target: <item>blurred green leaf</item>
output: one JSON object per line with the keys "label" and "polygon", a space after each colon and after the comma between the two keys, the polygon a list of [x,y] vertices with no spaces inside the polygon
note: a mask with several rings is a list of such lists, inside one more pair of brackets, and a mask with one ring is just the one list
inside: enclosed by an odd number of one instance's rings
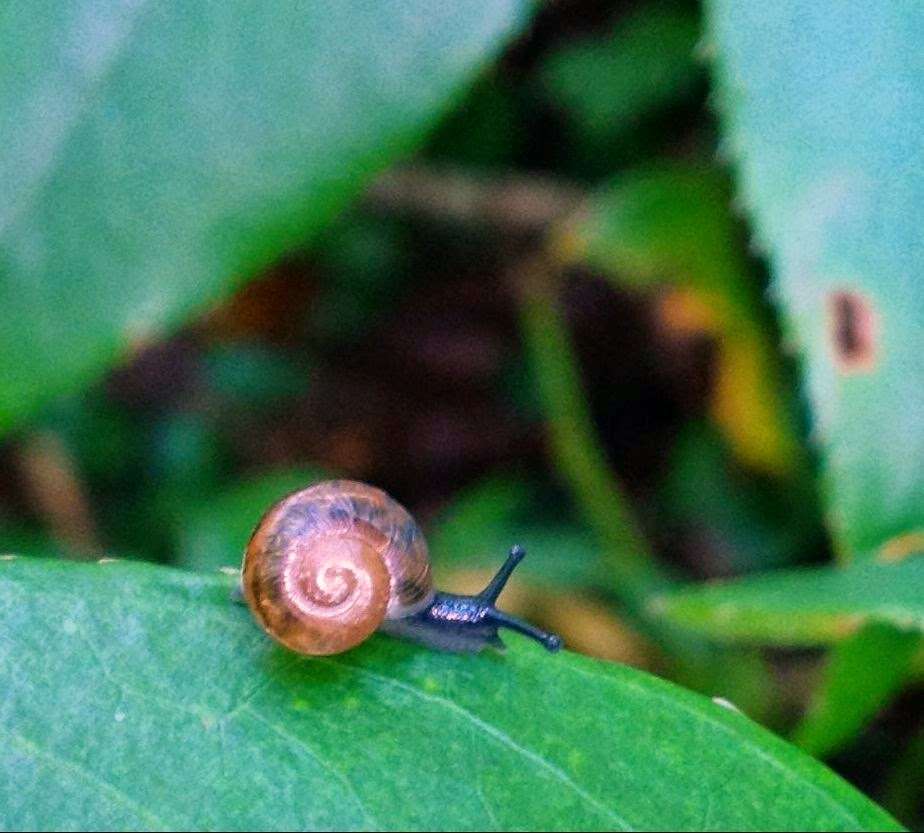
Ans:
{"label": "blurred green leaf", "polygon": [[533,485],[525,480],[508,477],[492,477],[456,496],[449,507],[434,521],[428,533],[429,545],[436,578],[450,570],[469,569],[497,569],[511,545],[520,544],[526,548],[528,556],[518,569],[518,575],[527,578],[534,584],[552,589],[589,588],[605,589],[609,585],[608,574],[600,548],[593,535],[573,522],[548,520],[537,522],[536,515],[540,509],[547,514],[548,504],[540,500]]}
{"label": "blurred green leaf", "polygon": [[749,269],[729,206],[730,195],[726,178],[710,168],[674,165],[630,171],[599,191],[586,210],[561,231],[559,246],[566,258],[578,260],[599,270],[617,285],[661,289],[660,318],[665,331],[686,334],[692,331],[715,337],[718,347],[716,381],[711,410],[713,417],[743,461],[776,475],[799,473],[803,463],[790,390],[769,332],[767,312],[757,281]]}
{"label": "blurred green leaf", "polygon": [[309,383],[310,373],[282,352],[264,345],[236,342],[229,344],[215,345],[208,349],[204,357],[205,370],[209,386],[218,396],[235,405],[245,405],[253,407],[271,406],[281,401],[304,393]]}
{"label": "blurred green leaf", "polygon": [[31,557],[36,556],[47,556],[66,557],[70,554],[58,543],[51,539],[49,535],[32,527],[5,521],[0,521],[0,555],[14,553]]}
{"label": "blurred green leaf", "polygon": [[913,656],[922,643],[920,632],[899,630],[887,624],[872,621],[854,635],[833,648],[821,684],[814,694],[809,710],[793,735],[793,742],[817,758],[829,756],[852,739],[901,686],[906,679]]}
{"label": "blurred green leaf", "polygon": [[895,764],[892,768],[884,792],[884,800],[892,813],[898,818],[919,823],[915,825],[909,824],[910,829],[921,829],[920,821],[924,818],[924,728],[922,728],[901,751]]}
{"label": "blurred green leaf", "polygon": [[924,302],[924,235],[924,175],[920,113],[924,111],[924,88],[920,46],[924,38],[924,6],[914,3],[872,3],[850,0],[832,8],[809,0],[746,4],[732,0],[710,0],[708,29],[717,49],[716,76],[728,147],[738,164],[744,200],[753,210],[758,240],[770,257],[774,287],[790,340],[804,355],[807,388],[815,413],[815,437],[822,448],[829,523],[842,553],[871,555],[894,537],[924,530],[924,432],[920,418],[924,410],[924,330],[920,321]]}
{"label": "blurred green leaf", "polygon": [[201,495],[199,501],[175,512],[173,517],[177,536],[176,564],[198,570],[212,570],[224,567],[239,567],[246,544],[262,515],[271,505],[284,496],[328,477],[316,469],[287,469],[265,473],[217,493]]}
{"label": "blurred green leaf", "polygon": [[69,451],[79,463],[80,471],[89,481],[110,483],[131,475],[140,464],[143,452],[137,446],[137,428],[128,411],[115,405],[98,387],[77,395],[62,397],[46,410],[41,421],[41,427],[62,437]]}
{"label": "blurred green leaf", "polygon": [[336,342],[353,342],[366,333],[385,311],[392,309],[400,297],[401,284],[406,278],[410,245],[403,228],[394,221],[379,217],[369,217],[349,211],[329,230],[317,255],[318,261],[325,271],[319,297],[311,307],[310,322],[323,339]]}
{"label": "blurred green leaf", "polygon": [[894,565],[870,562],[845,568],[825,567],[778,571],[739,580],[692,586],[654,600],[651,605],[655,611],[671,620],[720,639],[788,645],[817,645],[831,643],[850,636],[867,622],[887,623],[902,630],[924,631],[924,559],[919,552]]}
{"label": "blurred green leaf", "polygon": [[623,138],[636,127],[641,118],[691,95],[704,74],[693,56],[699,33],[698,15],[689,8],[663,2],[643,5],[619,22],[615,29],[604,36],[566,42],[546,56],[538,71],[539,80],[548,99],[567,113],[575,126],[589,144],[603,151],[607,145]]}
{"label": "blurred green leaf", "polygon": [[719,306],[718,313],[733,322],[737,317],[753,324],[759,304],[759,290],[749,273],[729,208],[730,194],[728,181],[719,171],[706,167],[683,164],[662,165],[630,170],[597,191],[585,213],[575,221],[570,233],[575,237],[576,252],[590,265],[625,285],[647,288],[672,282],[702,290]]}
{"label": "blurred green leaf", "polygon": [[499,167],[511,167],[518,152],[529,137],[521,106],[514,93],[514,86],[506,75],[496,71],[490,73],[476,84],[465,98],[434,133],[425,150],[427,157],[440,163],[477,168]]}
{"label": "blurred green leaf", "polygon": [[253,623],[246,608],[229,602],[232,579],[127,563],[82,566],[20,558],[0,562],[0,663],[5,672],[4,707],[0,713],[0,796],[6,825],[12,828],[179,829],[700,829],[859,830],[900,829],[889,816],[827,769],[734,711],[637,671],[564,653],[553,657],[513,636],[507,655],[450,655],[379,637],[347,655],[306,660],[272,645]]}
{"label": "blurred green leaf", "polygon": [[206,4],[128,5],[99,0],[69,5],[43,0],[28,4],[4,4],[0,10],[0,179],[5,185],[0,211],[0,381],[0,431],[20,422],[50,397],[84,384],[109,363],[217,299],[287,249],[306,241],[342,208],[372,174],[413,146],[467,80],[523,25],[533,4],[524,0],[490,0],[477,4],[331,2],[300,4],[230,2]]}
{"label": "blurred green leaf", "polygon": [[684,428],[670,457],[668,470],[659,491],[661,535],[679,534],[685,540],[706,548],[701,566],[712,575],[731,575],[793,565],[816,552],[825,552],[824,532],[818,517],[816,504],[792,487],[781,489],[778,481],[759,477],[737,464],[726,443],[713,426],[703,422],[693,422]]}

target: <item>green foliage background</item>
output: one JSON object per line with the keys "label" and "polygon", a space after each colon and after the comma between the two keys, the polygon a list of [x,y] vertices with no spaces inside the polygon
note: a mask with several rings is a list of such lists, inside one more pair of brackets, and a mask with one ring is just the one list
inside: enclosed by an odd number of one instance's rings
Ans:
{"label": "green foliage background", "polygon": [[[524,0],[156,4],[13,2],[0,7],[0,558],[0,827],[7,829],[898,829],[923,825],[924,365],[924,175],[922,145],[924,12],[915,4],[647,0],[537,4]],[[411,507],[426,529],[440,586],[474,590],[514,541],[531,551],[503,605],[562,633],[571,651],[552,657],[511,635],[506,653],[444,655],[381,637],[334,659],[299,658],[272,644],[230,596],[241,551],[260,513],[282,494],[333,475],[375,481]]]}

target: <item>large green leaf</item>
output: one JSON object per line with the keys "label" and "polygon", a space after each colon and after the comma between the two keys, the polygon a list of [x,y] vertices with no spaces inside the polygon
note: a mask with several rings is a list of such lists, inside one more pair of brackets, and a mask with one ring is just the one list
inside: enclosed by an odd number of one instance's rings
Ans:
{"label": "large green leaf", "polygon": [[924,554],[916,554],[897,564],[864,563],[843,569],[828,567],[779,571],[737,580],[693,586],[655,600],[653,606],[657,612],[676,622],[723,639],[791,645],[818,645],[837,641],[852,634],[868,622],[883,622],[901,629],[924,631]]}
{"label": "large green leaf", "polygon": [[0,560],[0,663],[4,692],[0,716],[0,811],[4,828],[195,829],[895,829],[895,821],[831,772],[736,712],[640,672],[563,653],[553,657],[514,638],[507,655],[459,656],[435,653],[380,636],[347,655],[309,661],[276,647],[255,627],[247,611],[228,600],[232,579],[127,562],[86,565],[28,559]]}
{"label": "large green leaf", "polygon": [[924,109],[924,4],[910,2],[876,3],[852,0],[834,5],[808,0],[781,0],[771,3],[712,0],[707,5],[728,148],[738,164],[744,199],[753,211],[758,242],[770,256],[776,292],[790,339],[803,352],[808,391],[814,408],[816,436],[823,450],[825,484],[830,497],[828,520],[842,551],[848,554],[871,552],[894,537],[924,529],[924,432],[920,423],[924,407],[924,285],[919,278],[924,271],[924,139],[919,118]]}
{"label": "large green leaf", "polygon": [[208,3],[118,3],[112,0],[41,1],[0,5],[0,182],[4,183],[0,211],[0,431],[25,417],[51,395],[78,387],[119,355],[219,297],[242,278],[307,238],[336,213],[375,171],[412,146],[470,76],[526,18],[528,0],[484,0],[478,3],[436,4],[419,0],[321,0],[300,4],[243,0]]}

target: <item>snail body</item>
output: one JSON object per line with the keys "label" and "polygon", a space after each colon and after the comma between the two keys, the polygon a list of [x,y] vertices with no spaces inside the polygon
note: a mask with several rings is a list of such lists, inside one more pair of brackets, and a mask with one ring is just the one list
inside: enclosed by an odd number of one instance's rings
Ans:
{"label": "snail body", "polygon": [[255,618],[269,635],[295,652],[312,655],[336,654],[358,645],[377,630],[447,651],[477,651],[489,646],[502,646],[496,630],[504,626],[528,635],[554,651],[560,647],[560,639],[496,609],[493,605],[513,569],[526,553],[514,546],[502,568],[484,591],[472,597],[435,591],[425,539],[410,513],[380,489],[356,481],[336,480],[320,483],[282,498],[264,514],[246,548],[242,569],[242,594]]}

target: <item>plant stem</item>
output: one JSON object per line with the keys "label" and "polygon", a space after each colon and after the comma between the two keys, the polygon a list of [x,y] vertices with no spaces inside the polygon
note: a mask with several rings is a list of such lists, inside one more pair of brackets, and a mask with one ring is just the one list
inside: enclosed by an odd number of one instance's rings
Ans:
{"label": "plant stem", "polygon": [[611,472],[606,456],[595,431],[582,386],[577,360],[558,302],[557,281],[550,265],[542,255],[527,258],[515,267],[514,279],[519,293],[522,330],[543,407],[547,416],[551,453],[557,469],[572,493],[576,504],[605,547],[607,563],[614,577],[614,593],[634,610],[641,613],[643,602],[670,586],[670,577],[657,563],[634,517],[622,488]]}
{"label": "plant stem", "polygon": [[499,177],[477,177],[468,172],[417,165],[398,167],[385,173],[371,185],[364,197],[364,204],[368,209],[393,214],[409,214],[440,223],[476,227],[512,235],[542,234],[556,221],[569,214],[586,199],[586,193],[576,185],[535,176],[512,174]]}
{"label": "plant stem", "polygon": [[[522,333],[547,418],[552,458],[580,511],[602,545],[606,565],[613,578],[611,592],[638,627],[672,657],[672,677],[705,693],[719,693],[730,697],[756,718],[765,710],[765,695],[770,683],[764,664],[757,654],[717,647],[664,620],[654,610],[650,602],[673,587],[673,577],[658,562],[636,520],[626,495],[612,472],[594,426],[580,378],[578,362],[559,303],[558,269],[545,253],[534,254],[516,264],[510,276],[519,297]],[[730,673],[733,669],[746,669],[744,685]]]}

